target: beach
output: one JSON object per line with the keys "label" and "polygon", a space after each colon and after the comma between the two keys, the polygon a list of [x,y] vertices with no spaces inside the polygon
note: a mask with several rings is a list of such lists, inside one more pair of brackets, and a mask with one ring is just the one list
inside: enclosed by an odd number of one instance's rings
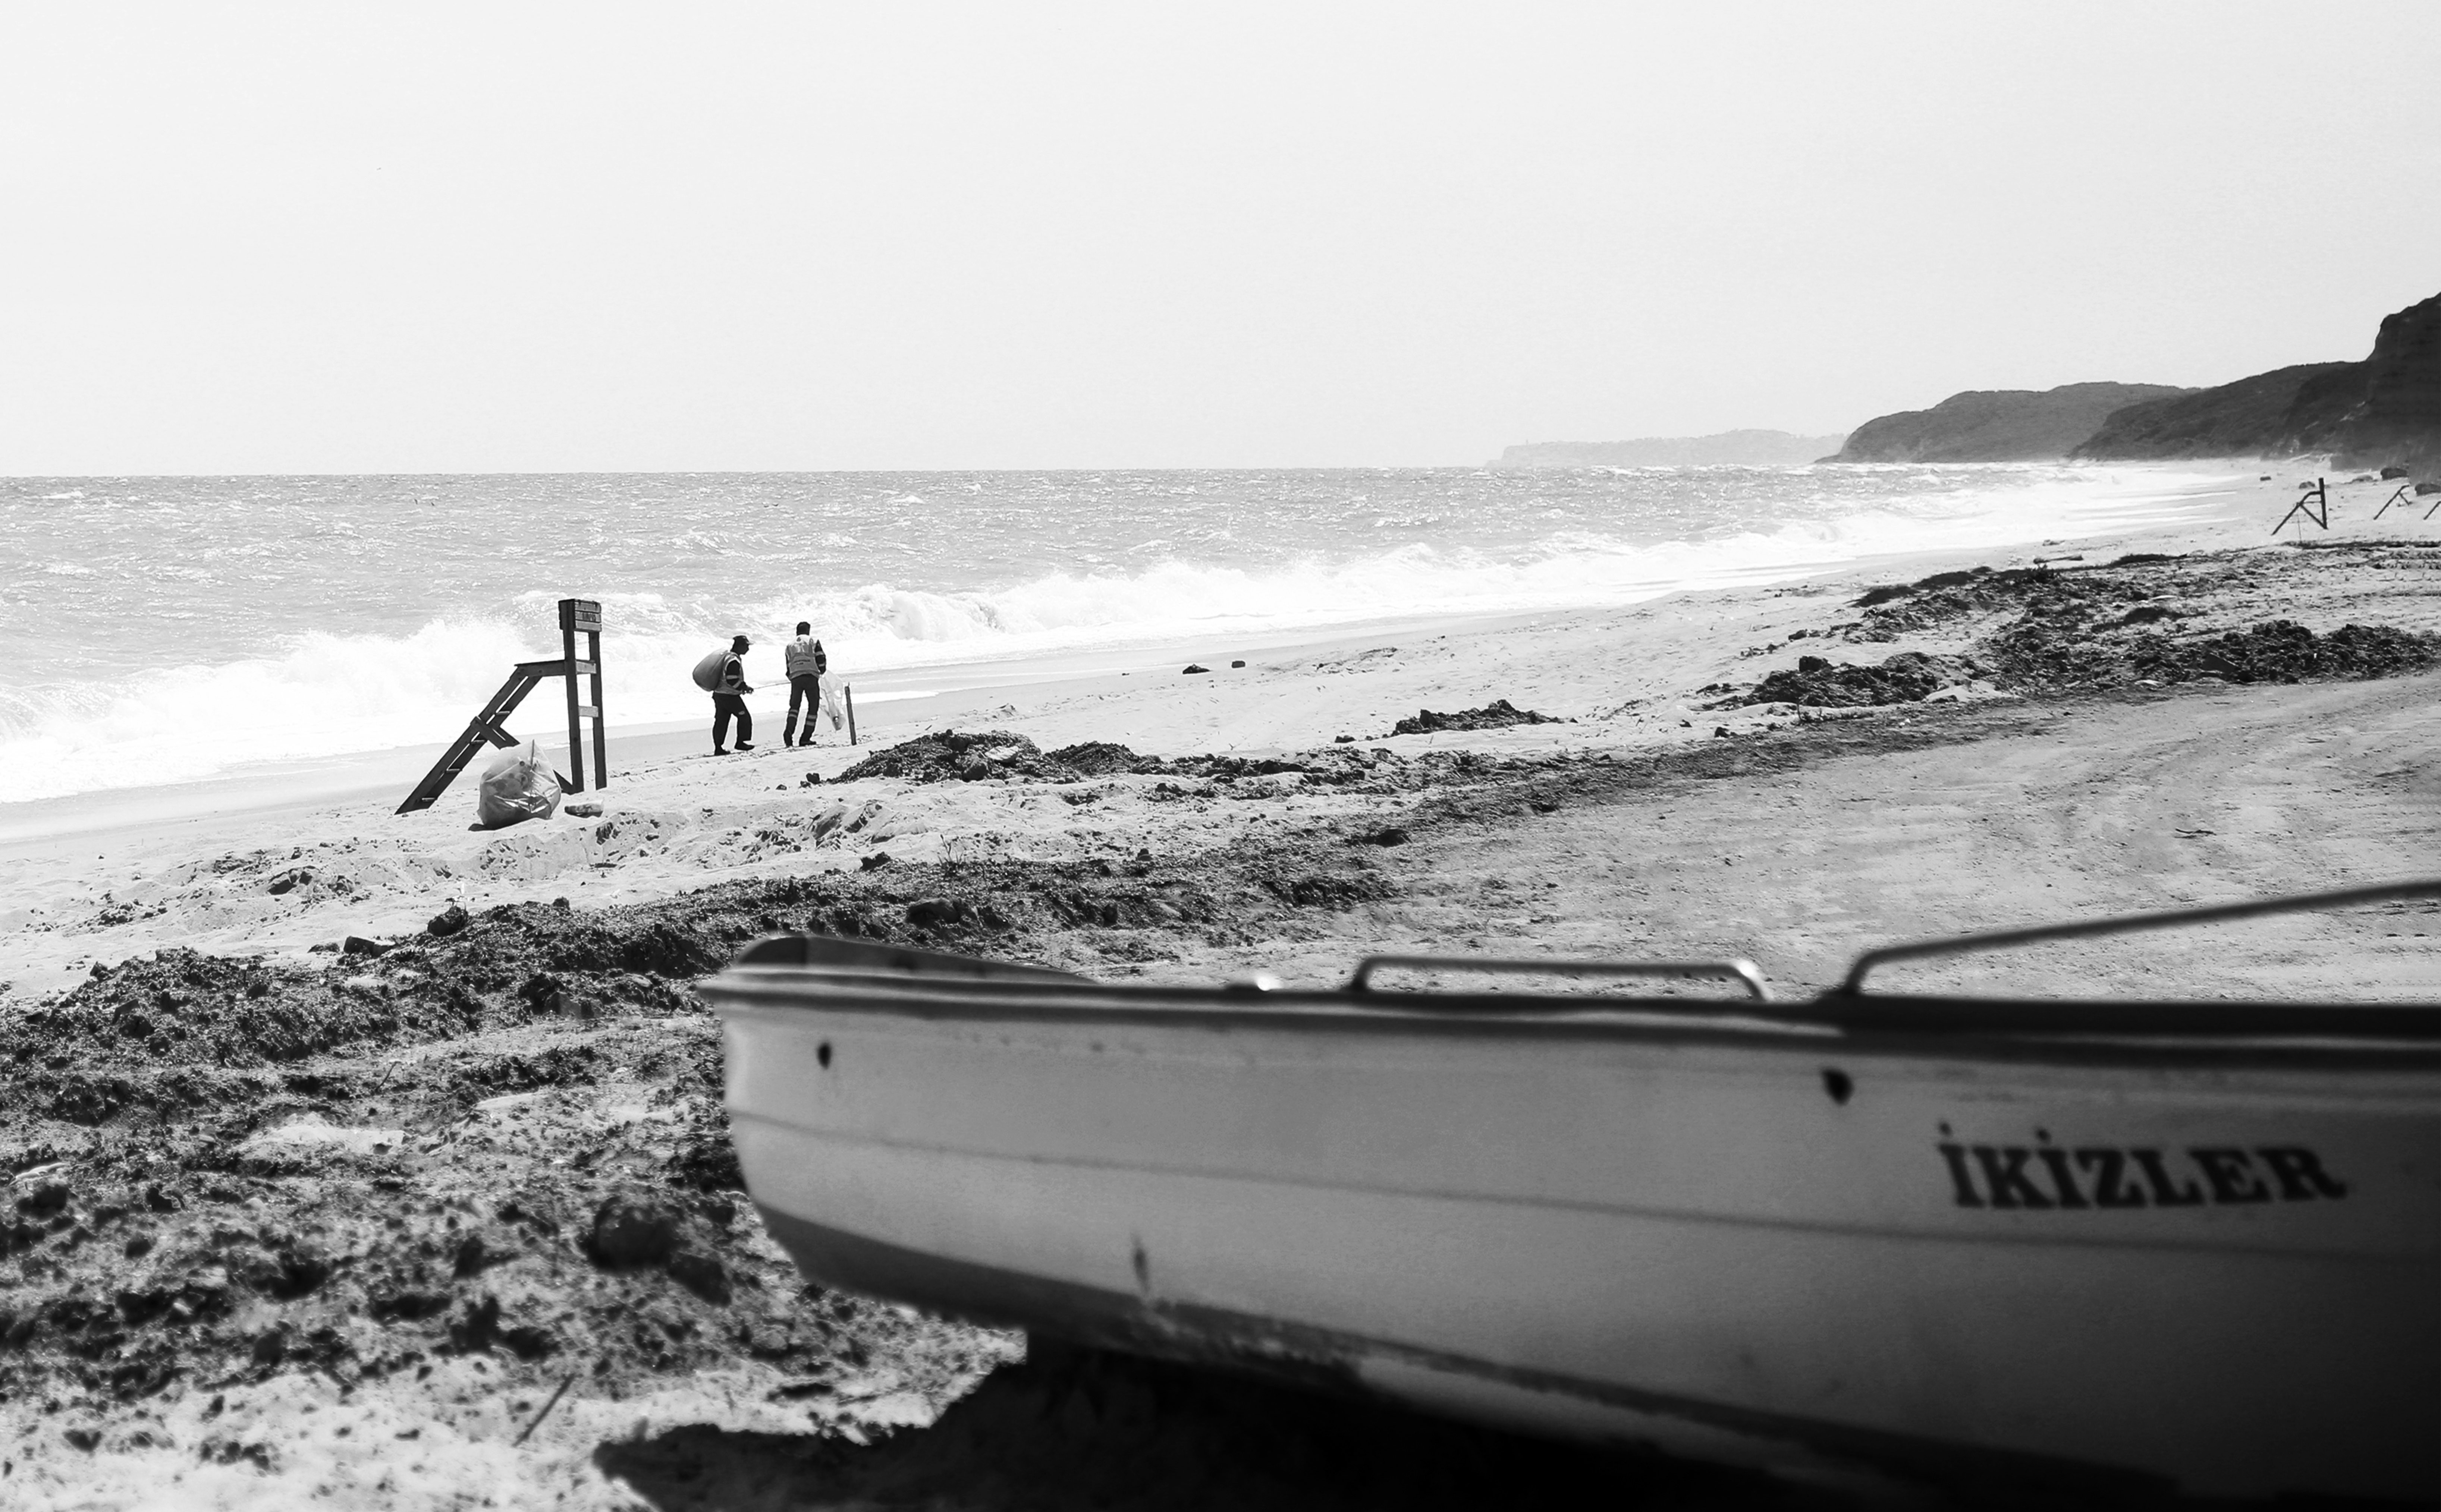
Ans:
{"label": "beach", "polygon": [[[1263,1397],[1211,1404],[1168,1376],[1120,1383],[1004,1334],[804,1289],[736,1190],[719,1102],[718,1032],[686,986],[759,933],[813,927],[1152,981],[1212,981],[1257,970],[1327,986],[1372,952],[1754,960],[1783,994],[1825,989],[1861,950],[1904,939],[2432,875],[2441,854],[2441,520],[2374,509],[2393,485],[2332,478],[2332,529],[2269,533],[2308,473],[2233,462],[2162,521],[2009,544],[1878,549],[1804,570],[1575,607],[1432,612],[1383,602],[1341,621],[1061,646],[1027,661],[930,662],[870,677],[856,747],[825,722],[813,748],[782,748],[776,675],[757,697],[757,749],[714,759],[698,723],[614,730],[610,781],[538,822],[472,831],[472,774],[424,813],[393,815],[428,746],[0,805],[0,1046],[46,1089],[0,1118],[16,1206],[0,1308],[0,1500],[28,1506],[519,1505],[839,1506],[916,1494],[959,1506],[1017,1505],[994,1446],[1040,1437],[1039,1477],[1116,1505],[1165,1505],[1161,1477],[1108,1478],[1148,1441],[1206,1465],[1253,1422],[1293,1440]],[[1909,982],[2051,994],[2431,999],[2441,985],[2441,909],[2422,902],[1918,966]],[[1308,1483],[1309,1505],[1363,1504],[1403,1469],[1456,1502],[1514,1470],[1512,1441],[1415,1431],[1395,1416],[1351,1426],[1350,1480]],[[1588,1457],[1562,1468],[1678,1505],[1748,1504],[1756,1485],[1682,1467]],[[691,1265],[606,1261],[603,1213],[638,1193],[671,1213]],[[557,703],[545,696],[513,724],[554,751]],[[1123,1421],[1112,1392],[1171,1403],[1171,1415]],[[1222,1479],[1250,1506],[1278,1487]],[[900,773],[850,772],[896,749]]]}

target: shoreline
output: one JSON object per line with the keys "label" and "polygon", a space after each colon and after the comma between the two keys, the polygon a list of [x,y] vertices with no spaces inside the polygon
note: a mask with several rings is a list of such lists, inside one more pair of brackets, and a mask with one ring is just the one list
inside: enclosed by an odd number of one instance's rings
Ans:
{"label": "shoreline", "polygon": [[[922,669],[915,694],[860,708],[861,747],[826,729],[812,750],[779,749],[768,687],[758,750],[742,758],[705,759],[708,731],[696,724],[612,733],[612,784],[568,800],[605,807],[605,834],[632,819],[662,837],[649,846],[615,837],[580,841],[581,827],[562,819],[489,834],[469,829],[475,783],[463,773],[432,809],[404,817],[390,812],[433,758],[434,748],[380,752],[346,765],[42,801],[0,812],[0,857],[12,863],[0,921],[0,1004],[57,989],[93,963],[179,944],[220,952],[295,953],[342,935],[409,932],[446,901],[474,908],[562,895],[592,907],[660,897],[783,863],[737,837],[839,803],[838,774],[875,749],[940,728],[1007,729],[1049,749],[1080,742],[1112,741],[1150,755],[1284,754],[1332,747],[1342,735],[1401,752],[1464,748],[1509,754],[1574,748],[1658,749],[1752,721],[1697,711],[1705,692],[1796,662],[1805,627],[1869,585],[1944,571],[2266,545],[2269,523],[2293,495],[2278,476],[2248,486],[2204,492],[2177,527],[2051,540],[2002,551],[1904,553],[1773,584],[1671,594],[1631,604],[1481,619],[1429,617],[1320,638],[1283,635],[1275,648],[1206,662],[1210,675],[1182,675],[1179,647],[1143,649],[1138,666],[1112,668],[1106,652],[1079,653],[1056,663]],[[1069,811],[1007,813],[930,789],[886,802],[900,817],[859,829],[904,832],[893,854],[910,857],[1004,845],[1041,855],[1091,844]],[[1570,721],[1462,734],[1389,737],[1390,724],[1421,709],[1464,710],[1498,699]],[[2325,540],[2414,539],[2441,526],[2365,529],[2342,509]],[[1165,836],[1188,843],[1172,815],[1130,819],[1130,849]],[[267,895],[282,870],[310,870],[318,856],[339,867],[330,879]]]}
{"label": "shoreline", "polygon": [[[1428,637],[1488,631],[1505,624],[1596,615],[1618,609],[1878,574],[1912,575],[2006,556],[2037,558],[2052,546],[2076,549],[2209,527],[2219,522],[2205,500],[2243,497],[2237,471],[2253,463],[2217,460],[2152,464],[2096,464],[2096,471],[2161,474],[2192,481],[2173,493],[2134,495],[2147,504],[2177,500],[2193,514],[2171,528],[2151,522],[2044,543],[1936,548],[1862,557],[1828,566],[1765,565],[1737,575],[1734,582],[1664,588],[1599,604],[1447,611],[1241,633],[1193,633],[904,665],[844,678],[864,688],[859,727],[894,733],[935,713],[963,716],[996,703],[991,694],[1036,693],[1058,685],[1127,675],[1162,675],[1167,663],[1194,660],[1223,667],[1240,657],[1322,656],[1347,643],[1387,636]],[[0,802],[0,856],[14,843],[198,818],[335,803],[362,804],[393,788],[402,797],[445,749],[456,730],[426,743],[251,764],[212,776],[158,784],[135,784]],[[611,725],[612,768],[682,755],[709,725],[709,710],[699,718]],[[544,685],[511,725],[566,768],[564,729],[558,726]],[[785,678],[757,685],[775,728],[787,706]],[[900,703],[925,705],[912,719],[884,710]],[[758,729],[767,723],[766,708],[757,708]]]}

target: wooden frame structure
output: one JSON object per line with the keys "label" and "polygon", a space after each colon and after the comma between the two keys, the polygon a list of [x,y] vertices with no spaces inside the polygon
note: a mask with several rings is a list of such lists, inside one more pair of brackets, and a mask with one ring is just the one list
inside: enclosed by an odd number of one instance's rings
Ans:
{"label": "wooden frame structure", "polygon": [[[572,792],[587,790],[583,720],[592,720],[594,788],[607,783],[606,734],[602,715],[604,697],[601,665],[601,606],[598,602],[568,598],[557,603],[563,644],[562,657],[515,663],[511,675],[395,812],[404,814],[427,808],[486,744],[504,748],[518,745],[503,722],[542,680],[554,676],[565,677],[570,774],[557,774],[564,789]],[[585,656],[578,656],[577,635],[586,636]],[[589,678],[589,688],[580,691],[579,677]]]}
{"label": "wooden frame structure", "polygon": [[2290,520],[2301,515],[2327,531],[2329,504],[2326,481],[2319,476],[2313,484],[2303,486],[2304,490],[2300,497],[2284,515],[2271,533],[2275,538]]}

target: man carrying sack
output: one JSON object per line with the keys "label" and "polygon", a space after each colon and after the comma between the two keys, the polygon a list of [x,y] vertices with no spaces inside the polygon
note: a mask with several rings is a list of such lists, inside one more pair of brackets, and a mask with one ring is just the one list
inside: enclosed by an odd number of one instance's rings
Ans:
{"label": "man carrying sack", "polygon": [[715,652],[702,659],[693,671],[694,681],[713,694],[714,713],[713,731],[714,755],[728,754],[727,737],[731,720],[735,719],[738,735],[735,750],[751,751],[752,716],[742,696],[754,691],[745,680],[741,657],[752,645],[748,635],[738,634],[726,653]]}
{"label": "man carrying sack", "polygon": [[[820,679],[827,671],[827,656],[821,642],[812,636],[809,621],[796,623],[796,637],[786,650],[786,672],[791,686],[782,739],[784,747],[813,745],[821,707]],[[801,700],[805,711],[804,737],[800,742],[796,736]]]}

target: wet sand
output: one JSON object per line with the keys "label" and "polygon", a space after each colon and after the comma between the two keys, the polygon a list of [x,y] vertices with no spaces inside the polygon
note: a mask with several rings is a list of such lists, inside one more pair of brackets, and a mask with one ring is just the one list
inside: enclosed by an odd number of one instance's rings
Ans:
{"label": "wet sand", "polygon": [[[98,805],[83,829],[26,823],[0,844],[0,1047],[24,1095],[0,1119],[12,1184],[0,1272],[0,1498],[30,1506],[562,1504],[575,1506],[1475,1504],[1547,1472],[1546,1495],[1705,1506],[1831,1494],[1617,1456],[1587,1456],[1123,1366],[1024,1356],[1020,1339],[805,1290],[736,1194],[717,1099],[717,1035],[683,984],[770,927],[853,931],[1117,975],[1207,981],[1257,967],[1325,983],[1374,949],[1752,957],[1787,992],[1828,985],[1857,951],[1892,939],[2431,873],[2441,852],[2441,673],[2233,682],[2222,639],[2274,621],[2441,635],[2441,521],[2369,524],[2343,484],[2334,531],[2305,549],[2265,541],[2295,481],[2285,472],[2180,531],[1991,558],[1883,564],[1841,578],[1476,625],[1419,625],[1179,666],[1173,662],[883,707],[865,745],[715,760],[629,744],[598,817],[470,833],[471,785],[402,820],[389,793],[280,804],[258,790],[218,813]],[[2053,992],[2430,997],[2441,988],[2441,909],[2408,904],[2153,940],[2091,942],[1925,969],[1914,981]],[[1044,782],[1005,764],[973,781],[837,780],[876,749],[945,726],[1011,731],[1042,749],[1113,741],[1168,765]],[[1932,697],[1861,711],[1730,702],[1808,654],[1865,665],[1914,652],[1949,670]],[[2079,611],[2042,579],[1991,578],[1859,604],[1870,585],[2058,555],[2083,570],[2134,551],[2179,559],[2070,577]],[[1393,736],[1396,719],[1502,699],[1572,722]],[[398,947],[353,958],[316,950],[351,935]],[[1303,1471],[1245,1470],[1251,1441]],[[621,1249],[635,1211],[667,1241]],[[453,903],[466,926],[426,932]]]}

